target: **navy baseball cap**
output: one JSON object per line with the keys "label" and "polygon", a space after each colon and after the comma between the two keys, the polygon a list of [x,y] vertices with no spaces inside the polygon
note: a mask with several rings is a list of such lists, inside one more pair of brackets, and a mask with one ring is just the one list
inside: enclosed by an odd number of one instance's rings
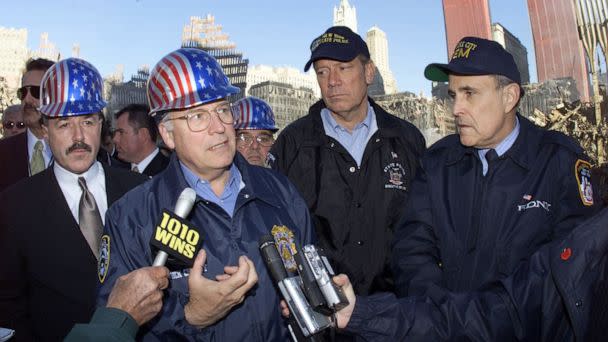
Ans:
{"label": "navy baseball cap", "polygon": [[310,46],[311,53],[311,57],[304,67],[304,71],[308,71],[313,62],[320,59],[329,59],[343,62],[347,62],[352,60],[360,54],[370,58],[369,48],[363,39],[349,28],[344,26],[333,26],[328,29],[320,36],[313,40]]}
{"label": "navy baseball cap", "polygon": [[450,61],[448,64],[433,63],[428,65],[424,70],[424,74],[427,79],[432,81],[447,82],[449,78],[449,74],[472,75],[502,75],[507,77],[521,86],[521,77],[512,55],[508,52],[497,42],[476,37],[463,37],[456,46]]}

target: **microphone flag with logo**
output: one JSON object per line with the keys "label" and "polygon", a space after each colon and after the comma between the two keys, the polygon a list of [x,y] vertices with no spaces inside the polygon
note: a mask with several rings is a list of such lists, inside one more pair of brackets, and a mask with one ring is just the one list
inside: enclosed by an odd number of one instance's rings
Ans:
{"label": "microphone flag with logo", "polygon": [[181,264],[187,267],[192,267],[196,255],[202,244],[203,239],[197,228],[190,222],[185,219],[190,213],[196,200],[196,194],[194,190],[190,188],[186,188],[181,193],[176,203],[175,212],[172,212],[166,209],[162,211],[152,235],[150,244],[159,250],[153,263],[153,266],[161,266],[165,264],[169,255]]}

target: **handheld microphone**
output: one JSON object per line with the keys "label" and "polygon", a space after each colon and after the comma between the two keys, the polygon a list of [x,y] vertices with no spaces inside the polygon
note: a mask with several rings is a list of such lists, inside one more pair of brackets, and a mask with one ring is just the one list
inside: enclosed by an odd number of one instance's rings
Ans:
{"label": "handheld microphone", "polygon": [[[272,278],[276,282],[283,297],[287,303],[292,317],[294,317],[301,332],[306,338],[318,332],[333,325],[330,318],[314,310],[309,303],[302,289],[302,280],[300,276],[288,276],[287,272],[275,244],[274,238],[270,235],[264,235],[260,240],[259,248],[264,262],[269,270]],[[294,340],[299,340],[294,336]]]}
{"label": "handheld microphone", "polygon": [[[168,253],[160,248],[166,248],[167,242],[172,241],[166,236],[173,237],[173,245],[175,245],[175,237],[167,233],[159,234],[159,229],[161,228],[165,229],[169,225],[175,228],[176,223],[170,221],[171,217],[170,213],[163,212],[163,216],[157,228],[156,234],[152,236],[152,244],[160,249],[157,254],[152,265],[153,266],[164,266],[168,257]],[[191,211],[194,205],[196,198],[196,192],[191,188],[187,187],[181,193],[176,203],[174,213],[178,218],[185,219]],[[196,236],[188,232],[187,226],[185,231],[179,222],[176,224],[180,224],[181,235],[191,241],[196,239],[195,245],[199,244],[199,235],[195,230]],[[191,255],[189,252],[187,256]]]}

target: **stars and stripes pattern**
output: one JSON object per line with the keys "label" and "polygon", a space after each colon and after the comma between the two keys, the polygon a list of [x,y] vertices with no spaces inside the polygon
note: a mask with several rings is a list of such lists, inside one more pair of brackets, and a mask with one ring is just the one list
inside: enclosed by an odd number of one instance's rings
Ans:
{"label": "stars and stripes pattern", "polygon": [[244,129],[271,130],[276,131],[277,129],[275,123],[274,114],[270,106],[264,101],[255,97],[250,96],[243,99],[239,100],[233,104],[233,114],[235,118],[234,125],[235,129]]}
{"label": "stars and stripes pattern", "polygon": [[41,84],[41,103],[40,112],[45,115],[52,117],[85,115],[100,112],[107,105],[103,98],[103,79],[95,67],[89,63],[81,59],[75,58],[69,58],[56,63],[44,74]]}
{"label": "stars and stripes pattern", "polygon": [[191,48],[182,48],[170,53],[161,59],[152,70],[147,86],[148,96],[152,114],[161,111],[173,109],[183,109],[206,103],[238,93],[240,89],[230,84],[221,67],[215,59],[203,50]]}

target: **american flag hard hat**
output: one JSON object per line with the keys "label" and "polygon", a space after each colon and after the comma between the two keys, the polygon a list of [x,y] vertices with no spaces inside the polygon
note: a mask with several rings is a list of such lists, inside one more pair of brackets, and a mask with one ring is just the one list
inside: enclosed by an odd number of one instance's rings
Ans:
{"label": "american flag hard hat", "polygon": [[86,61],[76,58],[69,58],[57,62],[47,70],[43,77],[41,84],[41,105],[39,109],[41,113],[49,117],[61,117],[93,114],[102,111],[106,104],[103,98],[103,79],[95,67]]}
{"label": "american flag hard hat", "polygon": [[274,114],[270,106],[264,101],[256,97],[250,96],[235,102],[232,107],[232,111],[235,118],[234,125],[235,129],[268,130],[276,132],[278,130],[275,124]]}
{"label": "american flag hard hat", "polygon": [[185,109],[217,100],[240,92],[239,88],[232,86],[216,59],[201,49],[189,48],[182,48],[168,54],[159,61],[152,70],[147,85],[147,93],[151,111],[149,115],[154,115],[159,112],[178,109]]}

